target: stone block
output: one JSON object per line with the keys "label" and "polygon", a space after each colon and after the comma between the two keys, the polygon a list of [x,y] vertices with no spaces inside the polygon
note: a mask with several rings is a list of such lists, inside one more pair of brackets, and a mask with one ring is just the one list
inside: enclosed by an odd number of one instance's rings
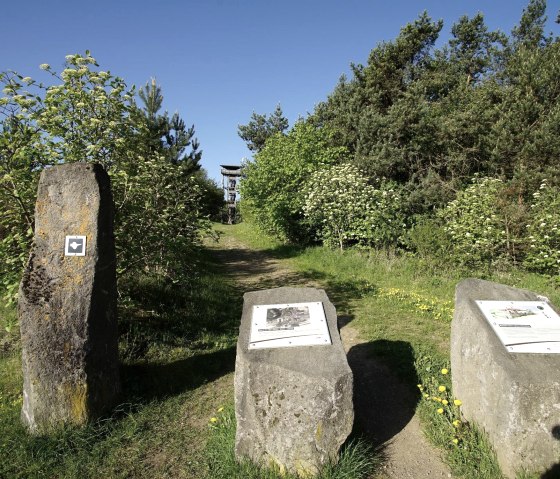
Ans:
{"label": "stone block", "polygon": [[[35,212],[35,237],[29,260],[19,288],[19,318],[21,331],[23,370],[24,377],[22,419],[32,433],[46,433],[53,428],[68,424],[80,425],[99,416],[116,403],[120,390],[117,335],[115,255],[113,231],[113,208],[109,177],[101,166],[75,162],[46,169],[41,173]],[[66,239],[68,235],[85,237],[85,255],[65,256]]]}
{"label": "stone block", "polygon": [[540,301],[546,299],[532,292],[477,279],[469,279],[460,283],[456,288],[455,310],[451,331],[451,360],[453,391],[455,396],[462,400],[462,413],[467,420],[475,423],[486,432],[496,452],[498,460],[505,475],[512,479],[519,470],[542,471],[560,462],[560,445],[558,433],[560,429],[560,354],[548,354],[511,353],[507,351],[475,303],[476,300],[515,301]]}
{"label": "stone block", "polygon": [[[237,348],[235,379],[235,405],[237,424],[235,451],[238,458],[248,458],[254,462],[268,466],[275,465],[282,471],[294,472],[304,476],[313,476],[329,461],[336,462],[340,448],[352,430],[354,416],[352,399],[353,389],[353,377],[338,333],[336,310],[323,290],[308,288],[283,288],[246,293]],[[332,345],[305,346],[265,349],[248,349],[253,305],[297,303],[323,302]]]}

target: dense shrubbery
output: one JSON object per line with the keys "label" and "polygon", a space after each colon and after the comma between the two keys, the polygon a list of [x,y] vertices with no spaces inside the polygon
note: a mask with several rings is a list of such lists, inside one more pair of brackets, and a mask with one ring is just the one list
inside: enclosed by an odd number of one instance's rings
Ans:
{"label": "dense shrubbery", "polygon": [[[201,207],[210,208],[203,199],[205,189],[212,189],[213,185],[200,173],[198,143],[193,139],[194,129],[187,129],[178,116],[157,115],[157,108],[144,112],[133,101],[135,91],[127,88],[123,80],[99,69],[95,60],[87,51],[85,55],[67,55],[64,70],[59,74],[46,64],[40,65],[50,76],[50,87],[13,72],[0,73],[4,96],[0,98],[0,202],[3,211],[0,217],[0,274],[2,290],[8,299],[14,299],[23,265],[27,258],[32,237],[35,199],[39,175],[43,168],[65,162],[96,162],[102,164],[111,176],[115,206],[115,231],[119,272],[147,272],[175,279],[188,272],[185,252],[195,245],[201,231],[208,226],[201,214]],[[149,93],[153,91],[147,86],[144,92]]]}
{"label": "dense shrubbery", "polygon": [[317,170],[311,175],[304,188],[305,202],[303,208],[304,215],[316,229],[320,240],[327,245],[343,248],[348,245],[356,244],[368,246],[383,247],[396,243],[404,230],[403,219],[400,214],[401,199],[391,186],[381,181],[377,187],[368,184],[367,179],[355,166],[347,163]]}
{"label": "dense shrubbery", "polygon": [[[342,78],[330,96],[290,132],[267,139],[263,129],[264,146],[246,170],[242,196],[256,222],[284,240],[307,241],[315,237],[328,245],[402,246],[415,253],[440,256],[468,267],[522,265],[548,274],[559,274],[560,242],[558,231],[558,189],[546,183],[538,190],[544,178],[557,177],[560,154],[560,38],[544,33],[546,0],[531,0],[511,34],[488,30],[480,13],[471,18],[463,16],[452,26],[450,42],[436,50],[434,46],[443,26],[425,14],[403,28],[395,40],[381,43],[371,51],[366,65],[353,65],[353,78]],[[317,160],[328,151],[344,151],[343,157],[327,155],[332,161],[309,161],[309,147]],[[291,136],[305,130],[296,146]],[[289,152],[279,151],[278,144],[291,145]],[[403,223],[409,226],[408,232],[401,231]],[[326,138],[327,142],[310,141],[317,138]]]}
{"label": "dense shrubbery", "polygon": [[331,134],[325,129],[319,130],[304,122],[300,122],[286,135],[278,133],[267,140],[266,145],[244,169],[245,178],[241,185],[241,194],[244,200],[243,210],[247,217],[252,217],[262,229],[281,238],[296,241],[306,241],[313,233],[312,225],[304,218],[302,210],[304,199],[303,189],[306,181],[313,172],[338,162],[346,153],[345,147],[331,147]]}
{"label": "dense shrubbery", "polygon": [[529,245],[527,254],[525,258],[525,263],[528,267],[537,271],[560,275],[560,193],[557,188],[553,188],[545,180],[537,192],[533,193],[534,201],[531,207],[530,213],[531,220],[527,227],[528,241]]}

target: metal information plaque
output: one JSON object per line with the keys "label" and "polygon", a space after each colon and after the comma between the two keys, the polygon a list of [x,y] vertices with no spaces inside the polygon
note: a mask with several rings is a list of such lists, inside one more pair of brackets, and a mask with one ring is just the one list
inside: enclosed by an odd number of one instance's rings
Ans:
{"label": "metal information plaque", "polygon": [[503,344],[509,352],[518,353],[560,353],[560,318],[546,301],[484,301],[478,300],[476,303]]}
{"label": "metal information plaque", "polygon": [[305,303],[262,305],[253,305],[249,349],[277,348],[316,345],[332,345],[322,301]]}

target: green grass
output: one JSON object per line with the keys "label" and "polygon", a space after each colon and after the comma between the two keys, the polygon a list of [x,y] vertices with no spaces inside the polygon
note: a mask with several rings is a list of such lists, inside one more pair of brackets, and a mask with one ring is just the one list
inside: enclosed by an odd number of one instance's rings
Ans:
{"label": "green grass", "polygon": [[[197,273],[188,283],[172,284],[145,277],[121,282],[123,294],[119,307],[120,349],[124,392],[121,404],[108,416],[82,429],[68,428],[48,437],[30,437],[20,423],[22,376],[18,329],[14,326],[16,315],[14,307],[0,307],[0,478],[15,478],[210,478],[241,478],[278,479],[277,472],[259,468],[248,463],[238,464],[233,457],[234,425],[231,406],[235,345],[242,303],[242,292],[206,253],[192,259]],[[261,235],[250,225],[244,223],[234,226],[217,225],[218,231],[269,254],[298,271],[300,275],[323,285],[336,306],[340,316],[358,329],[366,344],[368,353],[387,364],[415,392],[426,433],[444,451],[456,477],[496,479],[500,475],[484,434],[464,424],[458,432],[451,424],[453,415],[436,413],[440,404],[422,397],[416,385],[420,383],[427,389],[447,379],[439,377],[441,368],[449,366],[449,329],[455,284],[467,273],[421,259],[361,251],[332,251],[321,247],[303,248],[284,245]],[[322,479],[356,479],[373,474],[380,457],[363,440],[345,445],[339,466],[324,469]],[[482,275],[487,279],[537,291],[560,305],[560,294],[555,284],[546,278],[518,271]],[[227,408],[218,425],[209,428],[209,420],[224,404]],[[451,441],[456,437],[461,438],[457,445]]]}
{"label": "green grass", "polygon": [[[203,255],[192,259],[199,262],[198,273],[189,284],[168,284],[148,278],[121,283],[129,298],[119,306],[121,373],[124,390],[121,403],[110,415],[82,429],[68,428],[47,437],[29,436],[20,422],[22,380],[20,350],[16,332],[3,331],[0,337],[2,344],[11,344],[0,355],[0,472],[1,478],[155,478],[176,477],[197,479],[208,477],[208,462],[204,451],[209,432],[207,420],[219,405],[232,400],[233,390],[232,385],[238,324],[241,312],[241,293],[220,272],[219,267]],[[14,315],[13,310],[3,310],[2,314]]]}
{"label": "green grass", "polygon": [[[438,396],[437,386],[445,383],[449,401],[453,400],[449,376],[446,383],[440,372],[442,368],[450,369],[449,360],[450,324],[452,319],[455,287],[459,281],[468,277],[476,277],[534,291],[547,296],[554,304],[560,304],[560,290],[557,282],[549,278],[517,269],[502,271],[469,271],[448,265],[441,261],[383,252],[356,250],[337,251],[321,247],[300,248],[283,245],[276,240],[265,237],[249,224],[229,226],[229,233],[253,248],[264,250],[276,258],[281,259],[306,277],[322,284],[337,308],[339,316],[356,328],[367,343],[368,352],[391,368],[415,392],[418,399],[417,409],[423,422],[425,432],[432,442],[445,451],[446,460],[456,477],[479,479],[497,479],[502,477],[494,454],[485,436],[473,425],[461,423],[458,430],[451,422],[461,416],[449,406],[441,415],[437,410],[443,405],[431,399]],[[419,382],[426,392],[431,387],[430,399],[425,399],[416,388]],[[520,477],[534,477],[521,474]]]}
{"label": "green grass", "polygon": [[[260,467],[248,461],[237,462],[234,455],[235,433],[236,428],[233,407],[229,405],[214,416],[216,422],[211,424],[212,432],[206,448],[206,455],[209,460],[210,476],[214,479],[298,479],[295,475],[280,472],[275,468]],[[346,444],[341,451],[338,463],[334,464],[329,464],[315,477],[319,479],[365,479],[371,477],[381,465],[380,457],[364,440],[354,439]]]}

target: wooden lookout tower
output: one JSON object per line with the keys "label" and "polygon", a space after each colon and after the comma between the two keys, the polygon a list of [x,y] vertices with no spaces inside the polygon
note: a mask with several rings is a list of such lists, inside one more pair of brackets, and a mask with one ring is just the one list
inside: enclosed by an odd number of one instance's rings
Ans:
{"label": "wooden lookout tower", "polygon": [[242,174],[242,167],[238,165],[221,165],[222,185],[224,190],[226,206],[227,206],[227,223],[231,224],[235,223],[237,215],[237,205],[239,197],[239,181]]}

